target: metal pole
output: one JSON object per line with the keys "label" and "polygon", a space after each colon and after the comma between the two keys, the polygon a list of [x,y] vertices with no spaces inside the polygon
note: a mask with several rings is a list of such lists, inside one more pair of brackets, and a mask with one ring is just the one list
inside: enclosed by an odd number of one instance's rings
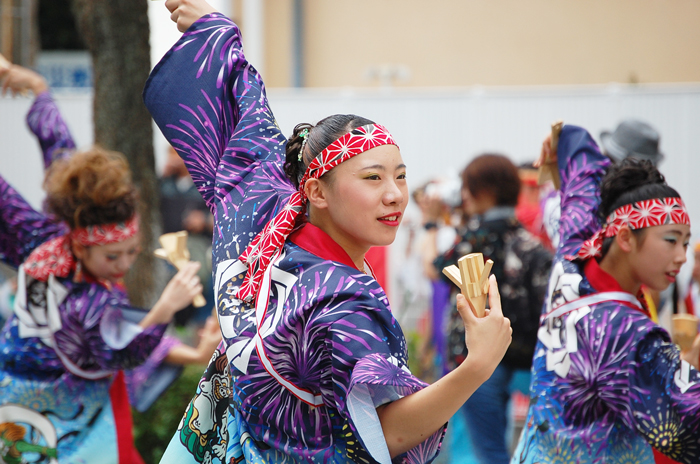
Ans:
{"label": "metal pole", "polygon": [[2,23],[2,53],[8,61],[13,62],[13,0],[2,0],[1,4],[2,8],[1,25]]}
{"label": "metal pole", "polygon": [[31,50],[33,45],[32,42],[32,0],[22,0],[21,5],[21,37],[22,37],[20,46],[21,54],[21,64],[26,67],[31,66]]}
{"label": "metal pole", "polygon": [[303,0],[294,0],[293,7],[292,48],[292,87],[304,87],[305,83],[304,66],[305,68],[304,55],[303,30],[304,28],[304,15]]}
{"label": "metal pole", "polygon": [[260,74],[264,77],[264,59],[265,55],[264,42],[264,19],[263,2],[260,0],[243,0],[243,39],[245,55],[249,62],[253,64]]}

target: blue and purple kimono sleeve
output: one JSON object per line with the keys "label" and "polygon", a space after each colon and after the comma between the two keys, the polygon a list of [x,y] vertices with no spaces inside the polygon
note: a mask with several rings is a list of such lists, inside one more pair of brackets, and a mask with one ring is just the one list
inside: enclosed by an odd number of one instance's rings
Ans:
{"label": "blue and purple kimono sleeve", "polygon": [[653,327],[640,339],[629,338],[636,341],[636,362],[629,376],[632,413],[636,430],[657,450],[678,462],[688,464],[700,462],[700,373],[687,362],[680,360],[678,349],[671,341],[666,331],[649,322],[647,325]]}
{"label": "blue and purple kimono sleeve", "polygon": [[[350,419],[349,423],[365,449],[376,461],[384,464],[392,462],[375,408],[424,389],[428,385],[412,375],[408,367],[406,345],[400,327],[387,308],[377,304],[376,299],[368,298],[354,303],[348,314],[333,324],[331,330],[332,375],[336,408]],[[394,458],[393,462],[412,463],[430,463],[438,454],[445,429],[441,428],[419,445],[403,455]]]}
{"label": "blue and purple kimono sleeve", "polygon": [[560,135],[557,152],[558,163],[561,179],[561,216],[559,226],[559,244],[555,260],[561,260],[563,256],[576,254],[585,240],[589,239],[600,227],[600,222],[597,216],[598,206],[600,202],[599,185],[601,179],[610,163],[609,159],[601,153],[596,143],[587,131],[580,127],[565,124]]}
{"label": "blue and purple kimono sleeve", "polygon": [[[13,267],[18,267],[37,246],[50,239],[67,232],[66,226],[55,221],[45,214],[35,210],[0,176],[0,260]],[[27,115],[27,124],[38,140],[43,154],[44,167],[48,168],[54,159],[70,152],[75,146],[69,131],[56,105],[49,92],[44,92],[37,96]]]}
{"label": "blue and purple kimono sleeve", "polygon": [[53,334],[57,349],[84,369],[90,371],[110,371],[133,368],[144,362],[160,342],[167,326],[164,324],[154,325],[142,330],[137,321],[147,312],[130,306],[126,295],[117,289],[109,290],[98,284],[79,284],[79,287],[71,291],[61,305],[62,325],[61,329]]}
{"label": "blue and purple kimono sleeve", "polygon": [[42,151],[44,164],[44,168],[47,169],[55,159],[69,156],[74,151],[76,147],[67,125],[63,119],[57,105],[48,91],[37,95],[28,113],[26,118],[28,126],[32,133],[36,136]]}
{"label": "blue and purple kimono sleeve", "polygon": [[57,222],[47,215],[33,209],[19,193],[13,188],[0,175],[0,260],[16,269],[29,255],[34,249],[49,239],[65,234],[69,231],[64,224]]}
{"label": "blue and purple kimono sleeve", "polygon": [[263,82],[255,69],[247,62],[243,53],[238,27],[221,14],[215,13],[201,18],[190,27],[153,70],[144,90],[144,102],[166,138],[184,160],[196,186],[216,218],[214,234],[214,255],[220,259],[237,257],[294,190],[283,172],[285,140],[278,127],[269,107]]}

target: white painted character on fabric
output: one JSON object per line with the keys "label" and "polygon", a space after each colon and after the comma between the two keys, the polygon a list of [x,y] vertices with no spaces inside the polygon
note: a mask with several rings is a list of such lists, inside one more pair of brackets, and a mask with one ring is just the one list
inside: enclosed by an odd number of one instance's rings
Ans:
{"label": "white painted character on fabric", "polygon": [[[562,325],[562,318],[558,317],[548,318],[545,324],[541,326],[538,332],[538,338],[546,348],[546,362],[547,370],[553,371],[562,378],[567,376],[571,365],[570,354],[578,351],[578,341],[575,326],[578,321],[591,312],[590,307],[585,306],[569,312],[565,325]],[[565,273],[562,263],[560,262],[553,267],[549,285],[551,298],[547,299],[547,314],[551,311],[553,307],[558,307],[579,297],[579,285],[582,279],[579,274]],[[541,352],[536,355],[541,357]]]}

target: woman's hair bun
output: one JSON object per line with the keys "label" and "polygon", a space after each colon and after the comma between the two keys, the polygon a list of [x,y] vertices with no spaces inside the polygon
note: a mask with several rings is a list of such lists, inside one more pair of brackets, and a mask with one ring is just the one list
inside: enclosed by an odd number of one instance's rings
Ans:
{"label": "woman's hair bun", "polygon": [[664,177],[652,163],[646,160],[639,160],[631,158],[626,158],[620,162],[612,164],[608,169],[601,182],[600,187],[601,202],[599,208],[600,217],[604,220],[616,209],[624,205],[656,198],[677,197],[681,196],[675,190],[666,184]]}
{"label": "woman's hair bun", "polygon": [[[294,182],[296,187],[305,171],[305,165],[303,156],[300,156],[305,137],[309,137],[309,132],[314,126],[307,123],[301,123],[296,125],[293,131],[292,136],[288,139],[286,147],[286,161],[284,165],[284,171],[288,178]],[[306,129],[306,133],[303,137],[302,134]]]}

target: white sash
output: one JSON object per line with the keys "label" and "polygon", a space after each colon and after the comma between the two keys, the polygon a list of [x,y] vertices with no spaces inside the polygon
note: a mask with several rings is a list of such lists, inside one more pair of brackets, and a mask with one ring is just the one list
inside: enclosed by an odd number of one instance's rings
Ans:
{"label": "white sash", "polygon": [[548,319],[561,316],[571,311],[587,306],[600,303],[606,301],[616,301],[630,303],[636,306],[640,309],[643,309],[642,305],[635,296],[627,292],[615,291],[608,291],[594,294],[579,298],[563,304],[555,308],[545,315],[544,314],[542,322]]}

